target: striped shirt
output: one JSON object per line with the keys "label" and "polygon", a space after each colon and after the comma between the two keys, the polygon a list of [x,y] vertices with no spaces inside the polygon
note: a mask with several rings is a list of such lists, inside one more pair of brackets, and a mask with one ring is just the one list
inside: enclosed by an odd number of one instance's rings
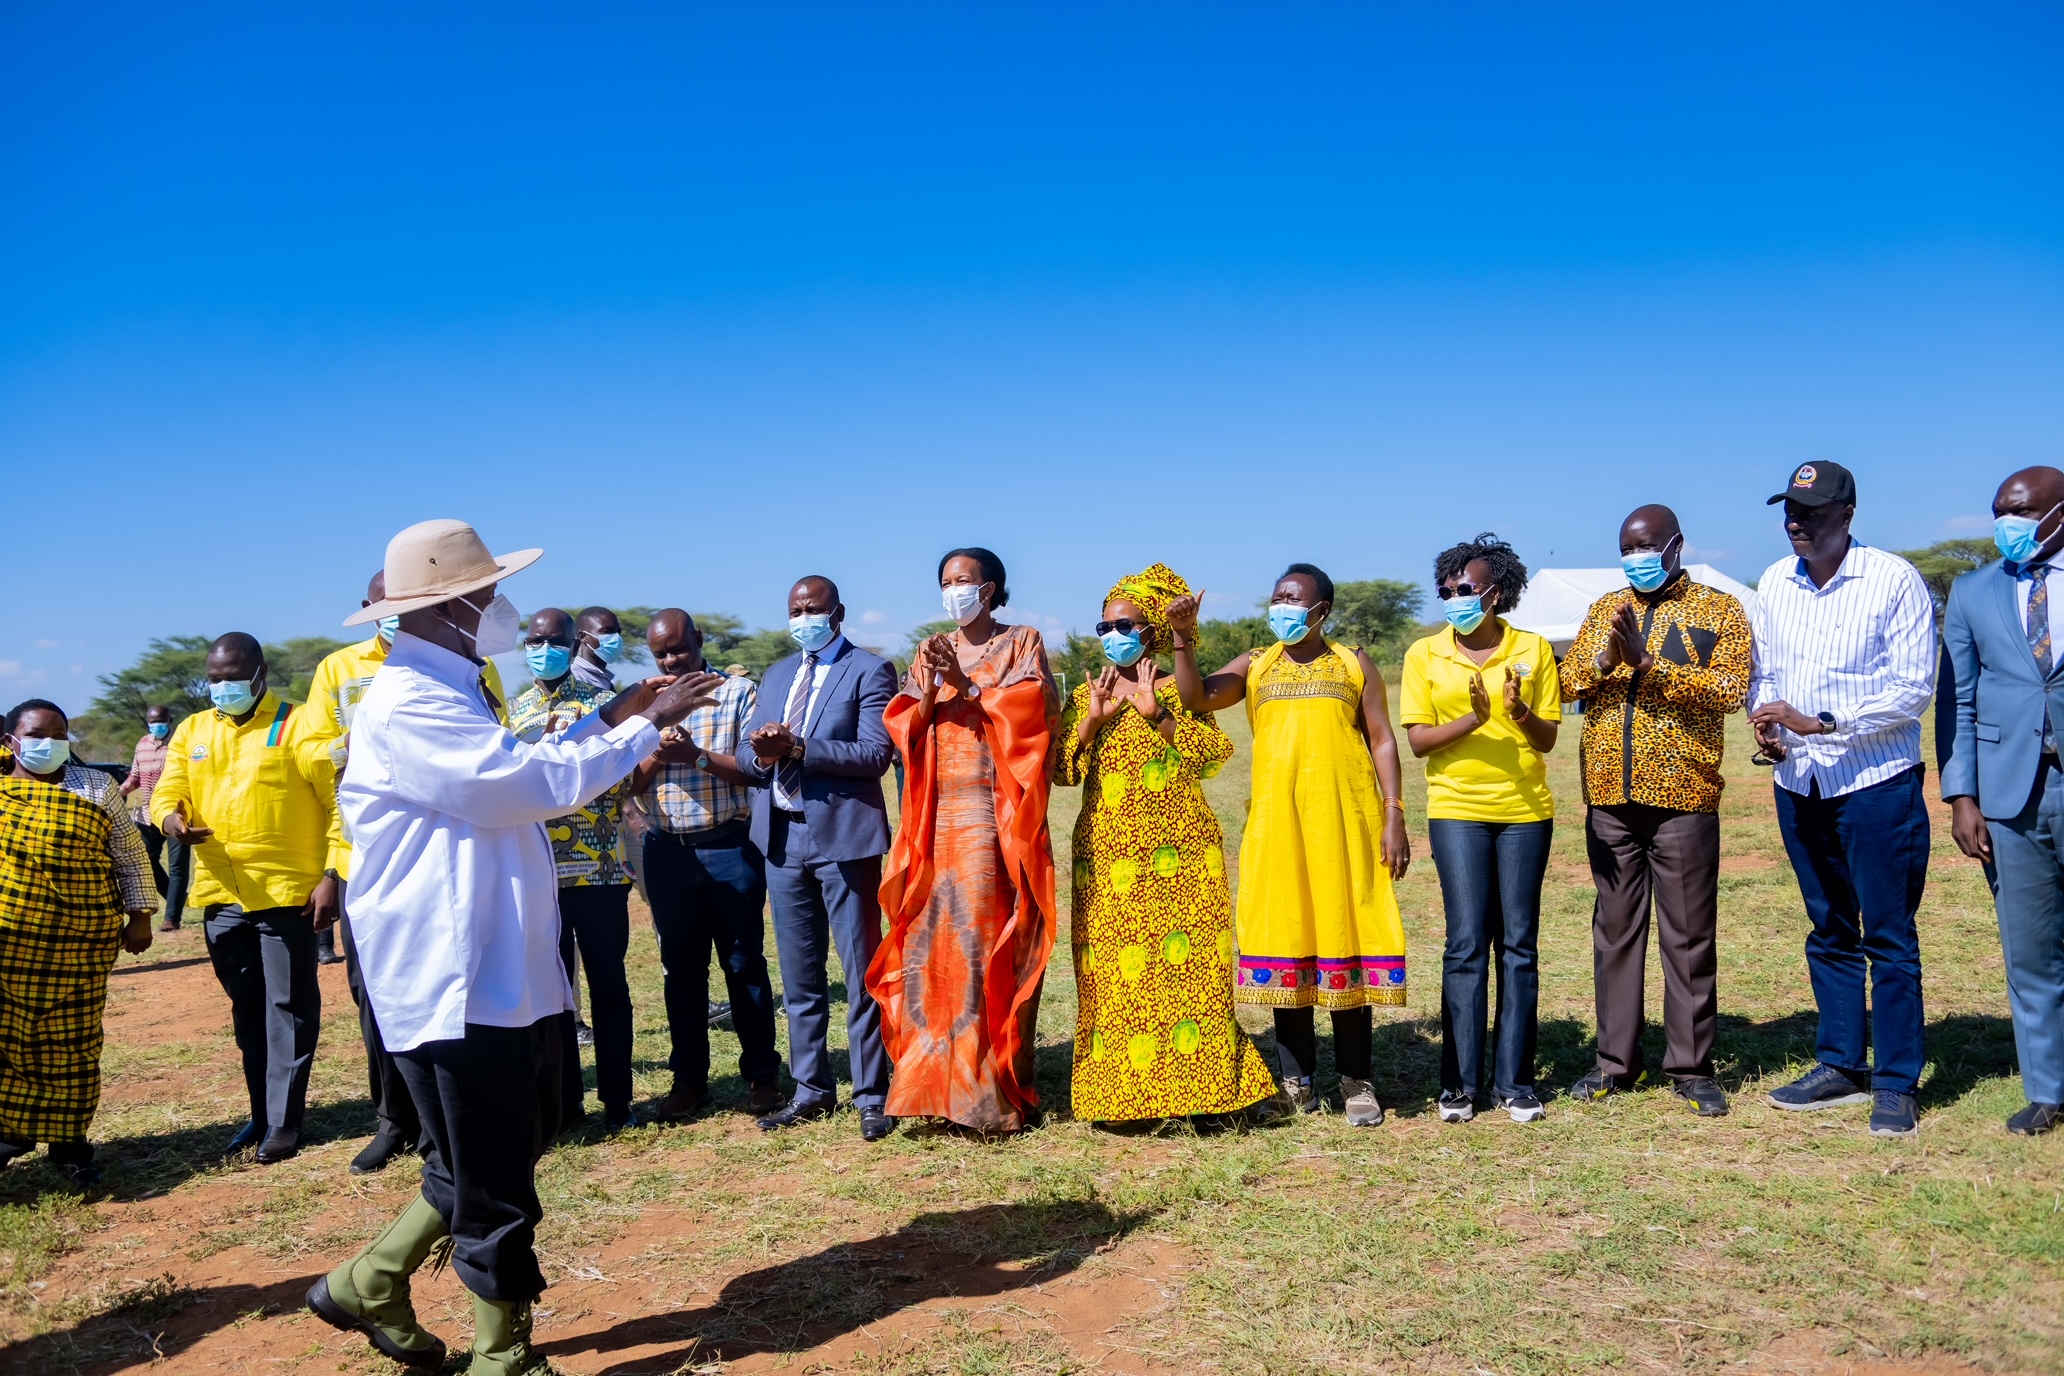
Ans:
{"label": "striped shirt", "polygon": [[1936,636],[1932,600],[1920,573],[1904,559],[1854,541],[1827,586],[1815,588],[1802,558],[1790,557],[1773,564],[1759,580],[1752,621],[1754,661],[1747,704],[1749,711],[1778,700],[1811,717],[1825,711],[1835,717],[1836,731],[1804,737],[1784,733],[1788,756],[1775,767],[1775,782],[1794,793],[1807,794],[1817,782],[1821,796],[1840,796],[1893,778],[1921,764],[1921,715],[1932,700],[1936,665]]}
{"label": "striped shirt", "polygon": [[[663,763],[653,783],[638,800],[653,828],[671,833],[696,832],[718,826],[745,815],[750,805],[749,790],[686,764]],[[756,702],[756,691],[750,678],[726,676],[716,690],[717,703],[690,713],[681,727],[690,739],[705,752],[735,756]]]}

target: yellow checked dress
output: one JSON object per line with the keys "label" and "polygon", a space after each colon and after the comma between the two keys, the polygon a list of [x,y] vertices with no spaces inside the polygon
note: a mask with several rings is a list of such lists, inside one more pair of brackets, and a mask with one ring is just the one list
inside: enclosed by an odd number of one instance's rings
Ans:
{"label": "yellow checked dress", "polygon": [[1328,653],[1300,665],[1278,644],[1254,655],[1247,676],[1246,703],[1253,734],[1251,804],[1240,856],[1238,1002],[1256,1005],[1337,1009],[1406,1002],[1405,940],[1391,878],[1379,855],[1385,804],[1377,789],[1368,742],[1357,726],[1365,677],[1353,651],[1328,640]]}
{"label": "yellow checked dress", "polygon": [[1077,727],[1088,709],[1089,684],[1076,688],[1057,731],[1055,783],[1085,786],[1073,841],[1072,941],[1078,984],[1078,1023],[1073,1062],[1072,1112],[1081,1121],[1120,1121],[1232,1112],[1265,1098],[1275,1090],[1268,1068],[1234,1020],[1232,1003],[1233,937],[1222,833],[1200,785],[1232,755],[1232,742],[1209,715],[1191,715],[1180,706],[1172,680],[1163,680],[1157,694],[1177,719],[1173,744],[1128,705],[1106,722],[1088,748],[1080,745]]}

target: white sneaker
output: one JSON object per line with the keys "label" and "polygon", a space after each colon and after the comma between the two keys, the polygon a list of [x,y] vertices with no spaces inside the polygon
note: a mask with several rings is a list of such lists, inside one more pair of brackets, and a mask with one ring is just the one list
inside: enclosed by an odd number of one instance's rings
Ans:
{"label": "white sneaker", "polygon": [[1465,1123],[1471,1121],[1475,1115],[1475,1109],[1473,1101],[1469,1096],[1457,1093],[1449,1094],[1444,1093],[1440,1098],[1437,1106],[1440,1119],[1447,1123]]}
{"label": "white sneaker", "polygon": [[1545,1116],[1545,1107],[1530,1089],[1523,1089],[1512,1096],[1497,1096],[1497,1105],[1505,1110],[1514,1122],[1523,1123],[1535,1121]]}
{"label": "white sneaker", "polygon": [[1341,1076],[1341,1089],[1344,1099],[1346,1122],[1353,1127],[1369,1127],[1381,1125],[1386,1116],[1370,1081]]}

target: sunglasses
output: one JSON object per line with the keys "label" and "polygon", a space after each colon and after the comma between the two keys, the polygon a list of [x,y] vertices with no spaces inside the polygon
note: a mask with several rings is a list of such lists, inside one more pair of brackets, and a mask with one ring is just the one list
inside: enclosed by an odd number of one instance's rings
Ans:
{"label": "sunglasses", "polygon": [[1463,581],[1451,587],[1444,585],[1436,586],[1436,596],[1443,601],[1456,597],[1467,597],[1476,596],[1488,591],[1495,585],[1477,585],[1467,581]]}
{"label": "sunglasses", "polygon": [[1100,621],[1095,624],[1094,631],[1099,637],[1114,631],[1122,635],[1128,635],[1136,631],[1144,632],[1149,629],[1148,623],[1134,621],[1129,618],[1120,618],[1114,620]]}

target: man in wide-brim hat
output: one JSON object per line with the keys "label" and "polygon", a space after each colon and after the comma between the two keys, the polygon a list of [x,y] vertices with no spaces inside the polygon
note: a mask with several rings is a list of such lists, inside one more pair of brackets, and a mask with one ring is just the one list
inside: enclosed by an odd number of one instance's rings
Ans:
{"label": "man in wide-brim hat", "polygon": [[521,618],[496,585],[540,556],[537,549],[496,557],[463,522],[438,519],[402,530],[386,548],[384,598],[360,609],[346,625],[399,616],[394,643],[357,709],[338,800],[353,846],[351,918],[364,980],[383,1036],[421,1117],[424,1149],[421,1196],[364,1251],[315,1284],[308,1307],[332,1325],[364,1333],[380,1352],[411,1365],[441,1365],[446,1347],[416,1321],[408,1278],[448,1236],[452,1265],[475,1299],[475,1376],[520,1376],[546,1365],[530,1344],[532,1303],[546,1286],[532,1245],[541,1210],[534,1184],[534,1163],[558,1130],[560,1044],[554,1021],[573,1007],[560,956],[556,873],[543,823],[581,806],[622,779],[659,746],[659,731],[712,702],[716,674],[644,679],[555,737],[525,744],[503,727],[480,685],[484,660],[516,646]]}

